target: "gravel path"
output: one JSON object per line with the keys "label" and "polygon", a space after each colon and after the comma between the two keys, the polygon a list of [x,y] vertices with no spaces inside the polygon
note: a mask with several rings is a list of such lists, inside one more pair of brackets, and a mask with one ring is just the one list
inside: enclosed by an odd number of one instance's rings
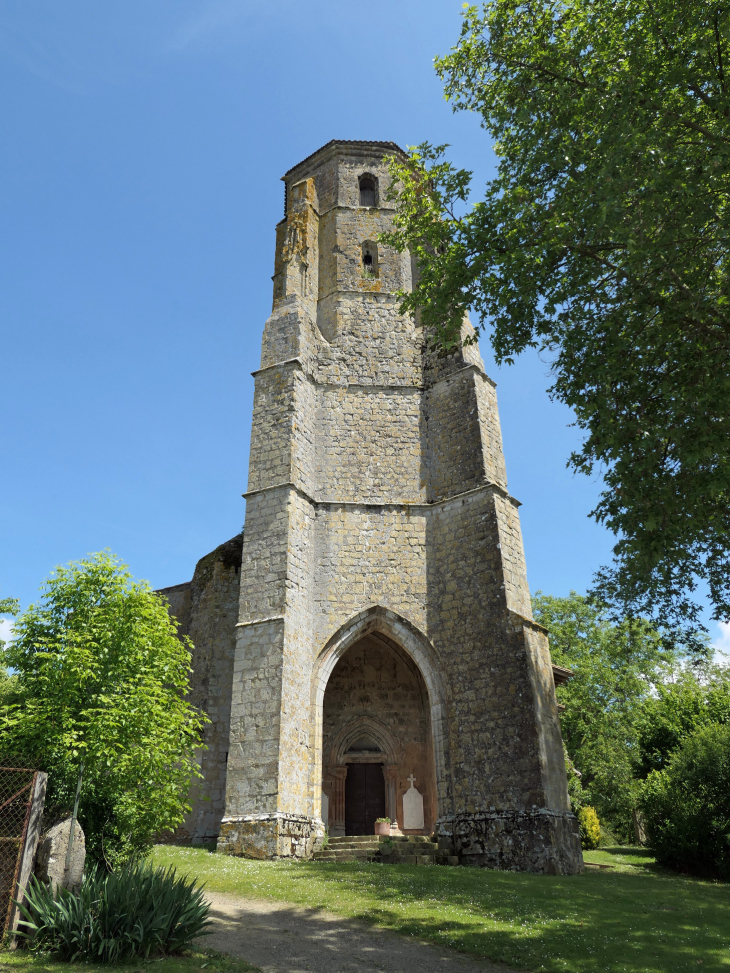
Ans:
{"label": "gravel path", "polygon": [[265,973],[438,973],[515,973],[505,966],[474,961],[457,953],[319,910],[267,900],[243,899],[230,895],[208,893],[214,932],[202,940],[200,944],[244,959],[257,966]]}

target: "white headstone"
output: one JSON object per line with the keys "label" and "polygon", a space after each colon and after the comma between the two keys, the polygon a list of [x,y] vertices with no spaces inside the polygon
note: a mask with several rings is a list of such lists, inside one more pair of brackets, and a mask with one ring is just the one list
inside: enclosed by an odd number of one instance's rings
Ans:
{"label": "white headstone", "polygon": [[327,794],[322,790],[321,795],[321,818],[327,828],[329,822],[329,799]]}
{"label": "white headstone", "polygon": [[408,779],[410,783],[410,789],[404,794],[403,801],[403,830],[416,830],[424,828],[423,796],[417,790],[414,785],[415,779],[412,773]]}

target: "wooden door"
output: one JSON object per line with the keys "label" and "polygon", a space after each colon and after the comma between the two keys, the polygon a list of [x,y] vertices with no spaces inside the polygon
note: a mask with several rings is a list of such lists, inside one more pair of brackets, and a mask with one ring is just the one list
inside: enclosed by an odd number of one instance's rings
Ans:
{"label": "wooden door", "polygon": [[385,784],[382,764],[349,764],[345,785],[345,835],[373,835],[376,818],[385,816]]}

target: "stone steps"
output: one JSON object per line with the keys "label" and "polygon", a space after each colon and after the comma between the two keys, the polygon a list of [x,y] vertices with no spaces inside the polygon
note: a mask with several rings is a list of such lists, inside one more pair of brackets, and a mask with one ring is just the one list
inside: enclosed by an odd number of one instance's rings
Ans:
{"label": "stone steps", "polygon": [[314,854],[313,860],[334,862],[367,861],[395,864],[424,865],[458,865],[458,858],[439,848],[438,842],[426,836],[363,836],[332,837],[326,848]]}

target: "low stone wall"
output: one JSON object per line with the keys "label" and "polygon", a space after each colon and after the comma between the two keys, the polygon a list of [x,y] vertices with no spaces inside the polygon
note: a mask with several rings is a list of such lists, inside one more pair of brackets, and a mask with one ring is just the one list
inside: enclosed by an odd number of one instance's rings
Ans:
{"label": "low stone wall", "polygon": [[451,823],[451,842],[461,864],[505,870],[522,871],[545,874],[580,874],[584,869],[577,818],[571,813],[560,813],[536,808],[530,811],[496,811],[457,815]]}

